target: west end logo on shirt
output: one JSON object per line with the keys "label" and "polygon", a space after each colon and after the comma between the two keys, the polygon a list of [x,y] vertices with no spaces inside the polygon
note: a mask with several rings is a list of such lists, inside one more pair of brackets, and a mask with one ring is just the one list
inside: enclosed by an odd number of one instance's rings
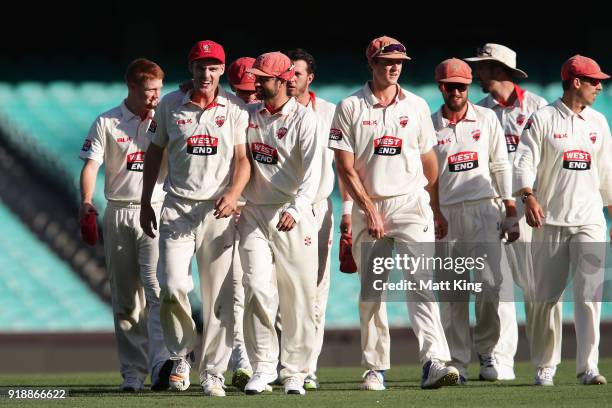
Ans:
{"label": "west end logo on shirt", "polygon": [[595,144],[597,140],[597,132],[593,132],[589,133],[589,139],[591,140],[592,144]]}
{"label": "west end logo on shirt", "polygon": [[284,138],[288,131],[289,130],[285,127],[280,127],[282,128],[278,129],[277,134],[278,139],[281,140]]}
{"label": "west end logo on shirt", "polygon": [[339,129],[332,128],[330,129],[329,140],[337,141],[340,141],[342,138],[342,131]]}
{"label": "west end logo on shirt", "polygon": [[221,115],[215,117],[215,122],[218,127],[222,127],[225,121],[225,116]]}
{"label": "west end logo on shirt", "polygon": [[516,121],[519,126],[522,126],[526,118],[524,114],[519,114],[517,117]]}
{"label": "west end logo on shirt", "polygon": [[507,153],[512,153],[516,151],[520,139],[519,135],[507,134],[505,136],[507,148]]}
{"label": "west end logo on shirt", "polygon": [[472,131],[472,137],[475,142],[479,141],[481,134],[481,133],[480,129],[475,129],[477,130]]}
{"label": "west end logo on shirt", "polygon": [[92,143],[90,139],[86,139],[83,144],[81,150],[85,152],[89,151],[91,149],[92,145]]}
{"label": "west end logo on shirt", "polygon": [[145,152],[141,151],[137,151],[127,155],[127,170],[130,171],[143,172],[144,166],[144,160]]}
{"label": "west end logo on shirt", "polygon": [[405,128],[409,121],[409,120],[408,116],[400,116],[399,121],[401,127],[404,128]]}
{"label": "west end logo on shirt", "polygon": [[389,136],[383,136],[374,140],[374,153],[378,155],[382,155],[391,156],[400,154],[402,145],[402,139],[397,137]]}
{"label": "west end logo on shirt", "polygon": [[195,135],[187,138],[187,153],[194,155],[204,155],[204,156],[217,154],[218,138],[208,135]]}
{"label": "west end logo on shirt", "polygon": [[563,152],[563,169],[582,171],[580,170],[589,170],[591,166],[591,157],[590,153],[580,150],[571,150]]}
{"label": "west end logo on shirt", "polygon": [[276,149],[270,146],[263,143],[257,143],[255,142],[251,144],[251,149],[253,160],[263,164],[277,164],[278,160],[278,153]]}
{"label": "west end logo on shirt", "polygon": [[457,153],[448,157],[449,172],[457,172],[468,171],[474,169],[478,167],[478,156],[477,152],[466,151]]}

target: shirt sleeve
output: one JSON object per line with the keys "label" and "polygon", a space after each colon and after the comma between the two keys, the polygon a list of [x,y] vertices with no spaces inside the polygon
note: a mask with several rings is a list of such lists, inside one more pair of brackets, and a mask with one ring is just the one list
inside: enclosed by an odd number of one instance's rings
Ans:
{"label": "shirt sleeve", "polygon": [[541,155],[542,144],[541,127],[537,115],[533,114],[528,120],[523,130],[515,156],[513,166],[513,189],[515,193],[521,189],[526,187],[533,188]]}
{"label": "shirt sleeve", "polygon": [[429,108],[426,102],[423,102],[419,110],[420,120],[420,131],[418,139],[419,148],[420,154],[424,154],[430,151],[433,147],[437,145],[437,141],[436,134],[431,117],[431,113]]}
{"label": "shirt sleeve", "polygon": [[247,132],[249,121],[249,113],[245,108],[240,106],[236,106],[236,113],[237,117],[235,126],[234,131],[234,145],[246,144],[247,142],[246,134]]}
{"label": "shirt sleeve", "polygon": [[353,110],[349,103],[345,100],[340,103],[336,108],[329,135],[328,147],[332,149],[345,150],[343,151],[354,152],[354,133],[351,129],[351,119]]}
{"label": "shirt sleeve", "polygon": [[168,101],[167,98],[163,98],[155,112],[154,118],[152,119],[147,132],[147,136],[151,142],[160,147],[165,147],[168,143],[169,138],[167,129],[165,115],[166,117],[167,105]]}
{"label": "shirt sleeve", "polygon": [[612,139],[608,123],[605,117],[602,117],[602,132],[603,130],[602,145],[597,156],[598,171],[600,182],[600,186],[599,188],[603,203],[606,207],[612,205],[612,163],[610,159],[612,156]]}
{"label": "shirt sleeve", "polygon": [[504,200],[512,199],[512,168],[508,159],[508,155],[506,146],[504,133],[501,125],[492,109],[488,114],[487,122],[489,123],[490,132],[489,149],[490,170],[497,185],[500,196]]}
{"label": "shirt sleeve", "polygon": [[84,160],[90,159],[95,161],[101,165],[104,161],[105,140],[104,121],[100,115],[92,125],[80,151],[79,157]]}
{"label": "shirt sleeve", "polygon": [[321,171],[322,165],[321,154],[318,150],[316,140],[317,120],[313,112],[308,111],[304,116],[300,128],[300,139],[299,137],[301,159],[304,172],[304,176],[302,182],[299,186],[293,201],[286,211],[291,214],[295,221],[299,222],[301,215],[301,211],[310,209],[318,189],[319,184],[321,177]]}

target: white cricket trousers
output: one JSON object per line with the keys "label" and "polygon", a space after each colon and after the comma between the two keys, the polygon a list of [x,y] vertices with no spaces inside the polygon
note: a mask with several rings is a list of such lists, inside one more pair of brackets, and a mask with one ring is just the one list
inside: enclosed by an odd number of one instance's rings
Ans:
{"label": "white cricket trousers", "polygon": [[[397,244],[430,243],[432,255],[434,238],[433,216],[429,203],[429,195],[424,189],[414,194],[405,195],[373,201],[384,222],[385,237],[377,241],[369,235],[364,211],[354,205],[352,215],[353,253],[360,275],[366,274],[373,275],[372,270],[363,265],[362,259],[368,260],[374,257],[391,257],[394,244],[398,255],[403,256],[402,252],[410,249]],[[417,338],[419,351],[419,359],[423,363],[431,359],[437,359],[443,362],[450,361],[450,355],[440,318],[438,303],[432,299],[432,294],[418,288],[407,292],[407,308],[412,328]],[[386,303],[379,299],[364,300],[360,298],[359,304],[362,354],[362,365],[371,370],[386,370],[390,368],[390,339]],[[361,281],[371,281],[374,277],[361,275]],[[409,253],[406,255],[417,257],[422,254]]]}
{"label": "white cricket trousers", "polygon": [[202,320],[203,324],[202,353],[199,365],[200,381],[208,374],[222,377],[227,367],[231,352],[233,336],[232,259],[232,250],[234,243],[234,232],[233,217],[217,219],[213,215],[215,201],[195,201],[167,194],[161,213],[160,227],[158,276],[161,289],[161,321],[167,346],[172,356],[184,357],[195,348],[198,338],[195,323],[192,318],[188,294],[194,287],[191,272],[191,259],[195,254],[200,280],[200,291],[202,302]]}
{"label": "white cricket trousers", "polygon": [[[533,231],[534,295],[528,320],[532,362],[537,367],[555,367],[561,360],[562,324],[561,303],[566,282],[570,279],[573,284],[574,321],[577,345],[576,356],[576,374],[581,374],[590,369],[597,369],[599,354],[601,303],[601,292],[604,280],[603,264],[605,255],[606,225],[602,215],[602,224],[571,227],[563,227],[547,225]],[[570,275],[572,268],[574,273]]]}
{"label": "white cricket trousers", "polygon": [[239,223],[241,241],[239,246],[244,273],[243,282],[245,290],[244,331],[245,341],[250,362],[255,372],[275,376],[279,352],[278,338],[274,327],[279,305],[282,318],[282,332],[280,348],[280,361],[283,367],[280,373],[281,382],[290,377],[297,377],[303,380],[308,373],[315,346],[315,307],[317,272],[317,232],[312,208],[301,209],[301,219],[290,232],[281,232],[276,229],[280,216],[289,205],[255,205],[247,203],[242,212]]}
{"label": "white cricket trousers", "polygon": [[333,228],[334,222],[332,200],[328,198],[313,204],[313,210],[315,214],[315,220],[318,233],[318,274],[315,304],[315,343],[314,352],[309,367],[309,373],[312,374],[316,373],[318,359],[321,352],[324,338],[325,320],[325,316],[330,286],[330,254],[333,241]]}
{"label": "white cricket trousers", "polygon": [[[123,377],[134,377],[144,380],[154,367],[168,359],[170,355],[165,345],[160,320],[160,290],[156,274],[158,255],[158,239],[152,239],[143,232],[139,224],[140,204],[109,201],[104,214],[103,223],[103,232],[106,266],[110,282],[114,322],[120,365],[120,371]],[[152,205],[158,217],[162,204]]]}
{"label": "white cricket trousers", "polygon": [[[516,331],[516,318],[513,299],[513,279],[505,258],[500,239],[500,224],[504,215],[500,204],[496,199],[481,199],[441,207],[442,212],[448,223],[448,235],[442,240],[452,248],[445,248],[439,256],[468,257],[474,259],[481,257],[485,260],[483,269],[473,268],[473,281],[481,283],[481,292],[475,294],[475,305],[476,323],[474,329],[474,346],[478,354],[495,355],[495,349],[500,344],[507,348],[512,348],[515,339],[503,339],[501,333],[508,325]],[[440,306],[442,320],[452,359],[451,364],[456,367],[465,375],[471,357],[472,341],[469,321],[470,291],[452,293],[452,301],[441,301]],[[454,271],[445,271],[444,276],[450,280],[471,280],[469,271],[459,274]],[[510,359],[500,358],[499,363],[513,367],[513,354]]]}
{"label": "white cricket trousers", "polygon": [[[240,257],[239,250],[240,234],[234,221],[235,235],[232,262],[233,299],[233,312],[234,316],[233,339],[233,346],[234,350],[238,349],[241,357],[246,358],[247,353],[244,338],[243,326],[244,310],[244,295],[245,293],[243,283],[243,269]],[[242,364],[248,363],[248,367],[240,366],[242,367],[235,366],[234,370],[238,368],[245,368],[251,370],[250,364],[248,361],[243,361]]]}

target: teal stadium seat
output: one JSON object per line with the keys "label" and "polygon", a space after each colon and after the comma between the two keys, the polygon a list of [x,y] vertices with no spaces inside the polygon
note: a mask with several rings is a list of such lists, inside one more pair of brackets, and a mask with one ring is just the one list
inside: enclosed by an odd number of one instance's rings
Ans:
{"label": "teal stadium seat", "polygon": [[[43,326],[49,329],[68,329],[72,324],[84,329],[112,328],[112,318],[109,310],[90,293],[62,262],[57,259],[2,207],[0,216],[9,220],[1,226],[11,232],[11,242],[6,242],[6,233],[0,244],[2,257],[17,257],[18,263],[12,258],[2,263],[0,287],[0,330],[15,330],[10,328],[19,326],[26,330],[34,330]],[[119,104],[127,94],[124,83],[81,82],[58,81],[49,83],[25,82],[16,84],[0,83],[0,125],[18,135],[20,142],[44,152],[45,157],[51,162],[59,164],[72,178],[73,186],[77,187],[82,163],[77,157],[84,139],[97,115]],[[332,278],[327,318],[328,328],[357,327],[359,320],[357,305],[360,285],[357,275],[346,275],[338,272],[338,245],[339,235],[336,230],[332,252]],[[360,89],[364,83],[316,86],[314,90],[318,96],[335,103]],[[405,88],[424,98],[434,113],[442,103],[442,97],[434,83],[423,85],[406,84]],[[405,326],[409,324],[405,305],[402,301],[388,304],[390,321],[393,326]],[[561,95],[561,83],[544,85],[525,83],[524,87],[552,101]],[[594,107],[612,118],[612,89],[606,88]],[[105,205],[103,167],[98,178],[94,200],[102,215]],[[341,199],[336,189],[333,194],[336,229],[341,217]],[[485,95],[476,82],[470,88],[471,101],[478,101]],[[27,243],[28,257],[20,251],[26,246],[14,244],[18,235]],[[605,302],[603,316],[612,320],[612,305]],[[176,90],[179,84],[169,83],[164,86],[162,94]],[[565,319],[572,320],[571,303],[565,303]],[[191,294],[194,308],[198,307],[199,294],[197,290]],[[518,320],[524,320],[523,305],[517,302]],[[194,268],[195,288],[199,287],[197,274]],[[66,282],[59,286],[54,284],[59,277]],[[67,290],[71,296],[64,296]]]}

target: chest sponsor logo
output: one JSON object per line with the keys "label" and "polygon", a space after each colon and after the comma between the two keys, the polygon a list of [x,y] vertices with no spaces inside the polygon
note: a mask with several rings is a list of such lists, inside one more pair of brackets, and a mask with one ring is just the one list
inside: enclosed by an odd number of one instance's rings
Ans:
{"label": "chest sponsor logo", "polygon": [[145,152],[141,151],[136,151],[138,152],[131,153],[127,155],[127,170],[130,171],[142,172],[144,168],[144,160]]}
{"label": "chest sponsor logo", "polygon": [[153,133],[155,133],[157,128],[157,125],[155,121],[153,120],[151,120],[151,122],[149,126],[148,132]]}
{"label": "chest sponsor logo", "polygon": [[591,157],[590,153],[580,150],[571,150],[563,153],[563,168],[571,170],[589,170],[591,166]]}
{"label": "chest sponsor logo", "polygon": [[363,120],[362,122],[362,126],[370,126],[377,125],[377,120]]}
{"label": "chest sponsor logo", "polygon": [[251,143],[251,149],[253,160],[263,164],[278,164],[278,153],[276,149],[272,147],[262,143]]}
{"label": "chest sponsor logo", "polygon": [[124,136],[116,138],[116,142],[121,143],[130,142],[132,139],[132,137],[127,136]]}
{"label": "chest sponsor logo", "polygon": [[89,151],[91,149],[92,143],[90,139],[86,139],[83,144],[81,150],[85,152]]}
{"label": "chest sponsor logo", "polygon": [[282,128],[278,129],[277,134],[278,139],[281,140],[284,138],[288,131],[289,130],[285,127],[280,127]]}
{"label": "chest sponsor logo", "polygon": [[187,143],[187,153],[194,155],[216,155],[218,146],[218,138],[213,136],[205,135],[195,135],[188,138]]}
{"label": "chest sponsor logo", "polygon": [[519,114],[517,117],[516,121],[519,126],[522,126],[526,118],[524,114]]}
{"label": "chest sponsor logo", "polygon": [[553,139],[563,139],[568,137],[567,133],[554,133],[553,135]]}
{"label": "chest sponsor logo", "polygon": [[591,132],[589,135],[589,139],[591,140],[592,144],[595,144],[597,140],[597,133],[595,132]]}
{"label": "chest sponsor logo", "polygon": [[449,172],[457,172],[468,171],[473,169],[478,168],[478,156],[477,152],[466,151],[457,153],[448,157]]}
{"label": "chest sponsor logo", "polygon": [[391,156],[400,154],[402,145],[402,139],[391,136],[383,136],[374,140],[374,153],[378,155],[382,155]]}
{"label": "chest sponsor logo", "polygon": [[452,139],[451,137],[447,137],[447,138],[438,139],[437,141],[437,145],[443,145],[452,143]]}
{"label": "chest sponsor logo", "polygon": [[512,153],[516,151],[520,139],[519,135],[507,134],[505,136],[507,148],[507,153]]}
{"label": "chest sponsor logo", "polygon": [[481,133],[480,129],[475,129],[477,130],[472,131],[472,136],[473,140],[477,142],[480,139]]}
{"label": "chest sponsor logo", "polygon": [[409,120],[408,116],[400,116],[399,121],[401,127],[404,128],[406,127],[409,121]]}
{"label": "chest sponsor logo", "polygon": [[215,117],[215,122],[218,127],[222,127],[226,119],[225,116],[221,115]]}
{"label": "chest sponsor logo", "polygon": [[339,129],[332,128],[330,129],[329,140],[337,141],[340,141],[342,138],[342,131]]}

